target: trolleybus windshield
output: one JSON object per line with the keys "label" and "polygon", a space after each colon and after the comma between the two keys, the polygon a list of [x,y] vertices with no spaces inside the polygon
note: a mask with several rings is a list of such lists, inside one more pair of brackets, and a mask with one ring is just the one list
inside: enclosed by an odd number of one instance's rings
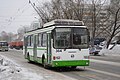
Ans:
{"label": "trolleybus windshield", "polygon": [[67,48],[65,49],[74,48],[79,49],[84,48],[88,48],[88,30],[85,28],[56,28],[54,34],[54,47],[57,48]]}
{"label": "trolleybus windshield", "polygon": [[8,43],[6,42],[0,42],[0,46],[8,46]]}

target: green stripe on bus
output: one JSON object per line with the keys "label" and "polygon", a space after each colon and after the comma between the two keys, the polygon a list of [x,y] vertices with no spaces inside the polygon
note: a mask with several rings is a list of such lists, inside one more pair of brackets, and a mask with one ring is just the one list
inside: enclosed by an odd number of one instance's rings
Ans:
{"label": "green stripe on bus", "polygon": [[89,60],[71,60],[73,61],[69,60],[67,61],[52,61],[52,66],[55,67],[59,67],[72,66],[89,66]]}
{"label": "green stripe on bus", "polygon": [[42,48],[37,48],[37,50],[46,50],[48,49]]}
{"label": "green stripe on bus", "polygon": [[42,63],[42,59],[41,58],[37,58],[35,61],[33,56],[30,56],[29,59],[27,57],[28,60],[33,61],[38,63]]}
{"label": "green stripe on bus", "polygon": [[[89,66],[90,61],[88,60],[67,60],[65,61],[51,61],[52,63],[53,64],[49,64],[53,67],[61,67],[74,66]],[[35,60],[34,61],[33,56],[30,56],[30,59],[27,60],[33,61],[38,63],[42,63],[42,58],[38,58]]]}

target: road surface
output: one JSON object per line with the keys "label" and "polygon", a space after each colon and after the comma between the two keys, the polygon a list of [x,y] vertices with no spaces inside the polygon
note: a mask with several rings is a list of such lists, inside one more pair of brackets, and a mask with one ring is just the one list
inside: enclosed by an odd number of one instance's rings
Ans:
{"label": "road surface", "polygon": [[60,70],[56,69],[49,69],[51,70],[44,69],[42,65],[33,63],[28,63],[28,61],[24,59],[23,55],[21,50],[10,50],[7,52],[0,52],[0,55],[3,55],[14,61],[18,64],[22,66],[21,67],[27,68],[29,70],[34,72],[38,74],[42,74],[42,76],[43,76],[45,80],[57,80],[55,79],[60,80],[120,80],[120,56],[108,56],[110,55],[104,56],[91,56],[90,62],[91,60],[91,62],[89,67],[86,67],[84,70],[84,67],[77,67],[76,69],[72,70],[69,68],[65,68]]}

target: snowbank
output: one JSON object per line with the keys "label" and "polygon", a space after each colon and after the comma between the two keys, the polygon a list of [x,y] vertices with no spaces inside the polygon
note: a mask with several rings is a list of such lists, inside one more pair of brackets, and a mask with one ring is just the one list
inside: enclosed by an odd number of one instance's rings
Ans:
{"label": "snowbank", "polygon": [[24,68],[20,67],[20,66],[9,59],[5,57],[0,55],[0,80],[43,80],[43,77],[42,76],[35,73],[31,72]]}
{"label": "snowbank", "polygon": [[105,55],[110,55],[108,54],[113,55],[120,56],[120,45],[117,44],[115,47],[110,50],[109,49],[114,45],[110,45],[108,49],[102,49],[100,52],[101,56],[102,54]]}
{"label": "snowbank", "polygon": [[27,68],[24,68],[16,63],[10,59],[4,56],[0,55],[0,80],[76,80],[76,79],[62,74],[60,73],[53,72],[48,70],[43,70],[46,72],[41,71],[43,72],[38,73],[34,72],[35,71]]}

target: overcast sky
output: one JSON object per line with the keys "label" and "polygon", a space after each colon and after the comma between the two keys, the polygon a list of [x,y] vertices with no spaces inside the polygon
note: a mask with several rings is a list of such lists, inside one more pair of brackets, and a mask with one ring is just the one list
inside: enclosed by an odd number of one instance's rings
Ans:
{"label": "overcast sky", "polygon": [[[19,28],[25,25],[30,25],[31,22],[38,19],[34,18],[34,17],[38,17],[39,18],[37,15],[37,14],[30,4],[29,5],[29,0],[0,0],[0,32],[3,31],[17,33],[18,28]],[[44,1],[42,0],[31,0],[31,2],[38,4],[39,2],[39,4]],[[47,0],[43,0],[45,1]]]}

